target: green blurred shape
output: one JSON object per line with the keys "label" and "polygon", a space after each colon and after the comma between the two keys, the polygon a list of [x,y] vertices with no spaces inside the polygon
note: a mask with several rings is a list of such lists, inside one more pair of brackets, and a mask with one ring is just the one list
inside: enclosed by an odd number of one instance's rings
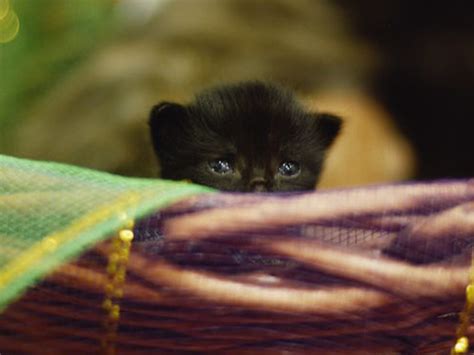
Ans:
{"label": "green blurred shape", "polygon": [[[49,89],[55,85],[73,68],[86,58],[112,34],[114,21],[113,0],[76,0],[72,1],[56,0],[17,0],[10,4],[10,9],[14,4],[14,10],[21,22],[21,30],[14,40],[0,45],[0,152],[4,151],[9,142],[10,132],[17,124],[21,124],[21,120],[28,108]],[[0,11],[11,13],[8,9],[8,1],[0,0]],[[13,34],[15,26],[13,22],[8,28]]]}
{"label": "green blurred shape", "polygon": [[[7,8],[7,12],[2,16],[2,6],[0,3],[0,43],[6,43],[11,41],[15,38],[19,31],[20,26],[18,18],[16,14],[11,8]],[[8,0],[3,0],[4,3]],[[7,4],[8,6],[8,1]]]}
{"label": "green blurred shape", "polygon": [[209,188],[188,183],[153,179],[127,178],[76,167],[53,163],[29,161],[0,155],[0,311],[37,280],[56,267],[72,258],[88,247],[112,234],[124,224],[124,215],[132,219],[140,218],[185,197],[213,191]]}
{"label": "green blurred shape", "polygon": [[0,21],[2,21],[6,15],[7,15],[10,10],[10,5],[9,0],[0,0]]}

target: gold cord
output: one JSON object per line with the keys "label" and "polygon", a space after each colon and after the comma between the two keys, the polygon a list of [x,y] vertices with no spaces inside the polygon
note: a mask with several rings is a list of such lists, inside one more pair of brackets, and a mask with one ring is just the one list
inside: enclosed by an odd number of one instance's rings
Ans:
{"label": "gold cord", "polygon": [[108,281],[105,286],[105,297],[102,306],[106,313],[104,324],[105,334],[101,343],[102,349],[104,354],[111,355],[115,355],[115,343],[120,313],[120,309],[119,302],[123,295],[123,290],[126,274],[126,270],[130,252],[131,244],[134,237],[133,228],[134,222],[125,216],[121,218],[125,221],[124,226],[112,240],[111,251],[108,257],[107,274]]}
{"label": "gold cord", "polygon": [[469,274],[469,282],[466,288],[466,302],[463,310],[460,314],[460,322],[456,332],[457,339],[455,344],[451,350],[451,355],[467,354],[469,350],[469,340],[466,334],[470,324],[470,320],[472,312],[474,305],[474,250],[471,250],[471,266]]}

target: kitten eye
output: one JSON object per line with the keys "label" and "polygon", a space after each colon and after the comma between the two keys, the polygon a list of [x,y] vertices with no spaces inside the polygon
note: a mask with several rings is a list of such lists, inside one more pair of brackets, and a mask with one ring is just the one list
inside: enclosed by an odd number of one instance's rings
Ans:
{"label": "kitten eye", "polygon": [[229,173],[233,171],[232,163],[229,160],[220,158],[222,159],[217,159],[209,162],[209,168],[210,168],[212,172],[223,175]]}
{"label": "kitten eye", "polygon": [[300,167],[298,163],[290,161],[285,161],[280,164],[279,169],[279,173],[285,177],[289,177],[297,175],[300,171]]}

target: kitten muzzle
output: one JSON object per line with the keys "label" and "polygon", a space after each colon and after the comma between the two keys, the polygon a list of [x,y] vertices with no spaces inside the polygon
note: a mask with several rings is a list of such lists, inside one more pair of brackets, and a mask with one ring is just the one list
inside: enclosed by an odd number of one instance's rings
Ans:
{"label": "kitten muzzle", "polygon": [[251,180],[249,184],[249,190],[252,192],[268,192],[270,191],[268,183],[264,178],[255,178]]}

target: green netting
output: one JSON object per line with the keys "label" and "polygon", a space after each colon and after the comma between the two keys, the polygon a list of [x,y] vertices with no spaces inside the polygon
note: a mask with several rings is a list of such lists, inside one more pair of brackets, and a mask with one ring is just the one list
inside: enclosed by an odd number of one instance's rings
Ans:
{"label": "green netting", "polygon": [[31,284],[53,268],[70,259],[92,244],[107,237],[124,224],[124,218],[139,218],[156,209],[188,196],[211,191],[211,189],[192,184],[159,180],[128,178],[55,163],[30,161],[0,155],[0,311]]}

